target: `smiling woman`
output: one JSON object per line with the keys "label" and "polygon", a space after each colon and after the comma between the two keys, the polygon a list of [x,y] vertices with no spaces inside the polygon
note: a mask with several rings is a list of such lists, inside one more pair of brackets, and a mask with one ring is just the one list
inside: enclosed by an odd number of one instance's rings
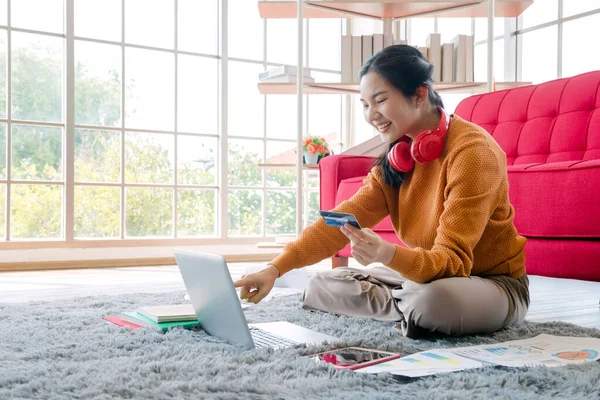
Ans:
{"label": "smiling woman", "polygon": [[377,163],[381,167],[385,182],[392,187],[399,187],[404,178],[404,171],[397,172],[390,164],[388,154],[398,154],[398,159],[406,158],[409,163],[411,156],[404,157],[400,141],[404,136],[415,139],[420,132],[435,130],[440,122],[440,113],[443,113],[443,102],[438,93],[434,90],[432,78],[433,67],[414,46],[403,45],[387,47],[369,59],[363,66],[359,74],[361,81],[361,100],[366,121],[379,131],[383,141],[389,144],[389,152],[381,156]]}
{"label": "smiling woman", "polygon": [[[260,273],[248,275],[235,285],[243,287],[242,296],[258,303],[268,294],[276,278],[293,269],[313,264],[333,255],[350,243],[352,257],[364,267],[378,262],[384,265],[365,269],[344,267],[317,274],[310,280],[303,299],[303,307],[352,316],[399,322],[397,327],[405,336],[418,337],[429,332],[457,335],[491,332],[523,321],[529,305],[528,279],[524,264],[525,238],[519,235],[513,223],[514,210],[509,200],[506,155],[488,132],[476,125],[444,111],[442,101],[433,88],[432,67],[416,48],[406,45],[394,45],[385,48],[367,60],[360,72],[360,91],[365,120],[376,129],[390,146],[364,180],[364,185],[349,199],[340,203],[332,212],[355,214],[362,230],[346,224],[340,230],[320,219],[310,226]],[[387,216],[391,218],[394,230],[407,248],[392,244],[370,229]]]}

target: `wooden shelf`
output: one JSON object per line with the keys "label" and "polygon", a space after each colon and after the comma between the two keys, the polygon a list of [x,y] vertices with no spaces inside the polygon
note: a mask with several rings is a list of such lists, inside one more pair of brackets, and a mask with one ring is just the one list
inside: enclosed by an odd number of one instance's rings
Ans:
{"label": "wooden shelf", "polygon": [[[487,1],[425,0],[314,0],[305,2],[303,13],[305,18],[346,18],[350,16],[373,18],[405,18],[421,16],[462,17],[487,17],[488,7]],[[261,18],[297,18],[297,1],[259,1],[258,5]],[[534,0],[495,0],[495,17],[517,17],[532,4]]]}
{"label": "wooden shelf", "polygon": [[[287,164],[288,163],[284,164],[258,164],[256,165],[260,168],[271,169],[288,169],[295,168],[296,164],[291,163]],[[303,164],[302,169],[307,170],[318,170],[319,167],[318,164]]]}
{"label": "wooden shelf", "polygon": [[[309,83],[304,85],[304,94],[359,94],[359,84],[349,83]],[[442,83],[435,83],[434,87],[438,92],[447,93],[474,94],[479,94],[487,92],[487,84],[484,82]],[[296,94],[296,83],[275,83],[263,82],[258,84],[258,88],[261,94]],[[517,87],[531,85],[531,82],[496,82],[496,90],[501,90],[515,88]]]}

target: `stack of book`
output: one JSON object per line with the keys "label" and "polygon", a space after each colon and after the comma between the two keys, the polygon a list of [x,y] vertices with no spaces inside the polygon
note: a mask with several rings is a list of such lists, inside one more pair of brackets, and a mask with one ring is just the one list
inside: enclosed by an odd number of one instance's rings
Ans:
{"label": "stack of book", "polygon": [[[180,326],[185,329],[195,328],[200,326],[192,304],[179,304],[177,305],[147,306],[138,308],[136,311],[125,312],[118,316],[104,316],[103,320],[117,325],[135,329],[146,327],[156,329],[165,333],[171,328]],[[250,304],[241,304],[242,308],[250,307]]]}
{"label": "stack of book", "polygon": [[457,35],[451,42],[442,44],[440,34],[430,34],[427,39],[427,46],[418,48],[428,61],[428,62],[434,66],[433,77],[433,82],[474,82],[474,37],[471,35]]}
{"label": "stack of book", "polygon": [[[280,83],[293,82],[295,83],[297,80],[297,67],[293,66],[286,66],[284,65],[259,73],[259,82],[276,82]],[[313,83],[314,79],[311,75],[310,70],[303,68],[303,79],[305,83]]]}
{"label": "stack of book", "polygon": [[199,326],[198,320],[191,304],[180,304],[178,305],[157,306],[149,307],[139,307],[136,311],[126,312],[119,316],[105,317],[103,319],[121,326],[126,326],[132,329],[136,329],[142,327],[148,327],[160,330],[165,333],[171,328],[180,326],[187,330]]}
{"label": "stack of book", "polygon": [[365,62],[373,55],[377,53],[386,47],[397,44],[406,44],[405,40],[395,40],[391,35],[378,34],[366,35],[357,36],[343,35],[341,45],[341,83],[359,83],[358,76],[360,69]]}

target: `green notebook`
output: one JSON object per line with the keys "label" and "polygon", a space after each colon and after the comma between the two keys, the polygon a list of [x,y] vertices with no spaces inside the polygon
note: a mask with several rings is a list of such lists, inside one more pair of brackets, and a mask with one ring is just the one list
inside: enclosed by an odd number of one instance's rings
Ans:
{"label": "green notebook", "polygon": [[121,317],[122,320],[125,321],[142,326],[147,327],[160,328],[163,332],[167,332],[169,328],[180,326],[186,329],[190,329],[196,327],[200,327],[198,320],[182,321],[170,322],[158,323],[137,312],[125,312]]}

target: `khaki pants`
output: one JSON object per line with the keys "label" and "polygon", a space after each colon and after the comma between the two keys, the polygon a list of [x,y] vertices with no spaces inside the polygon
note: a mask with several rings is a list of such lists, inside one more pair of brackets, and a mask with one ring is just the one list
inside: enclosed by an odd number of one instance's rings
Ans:
{"label": "khaki pants", "polygon": [[508,325],[523,322],[529,306],[528,279],[526,275],[518,279],[502,276],[445,278],[425,284],[419,284],[405,279],[398,273],[387,267],[354,268],[350,267],[342,267],[314,275],[310,280],[303,299],[303,308],[321,310],[350,316],[369,317],[382,321],[395,321],[400,322],[395,326],[406,336],[415,338],[431,332],[437,332],[449,335],[458,335],[494,332]]}

